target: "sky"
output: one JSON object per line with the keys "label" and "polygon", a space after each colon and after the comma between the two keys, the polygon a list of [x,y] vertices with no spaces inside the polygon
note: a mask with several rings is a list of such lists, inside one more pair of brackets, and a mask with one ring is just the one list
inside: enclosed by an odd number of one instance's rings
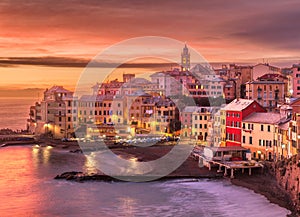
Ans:
{"label": "sky", "polygon": [[[169,0],[164,1],[160,0],[147,1],[143,0],[95,0],[49,1],[1,0],[0,5],[0,69],[1,73],[0,90],[0,96],[6,93],[10,90],[42,88],[56,84],[72,89],[75,85],[89,60],[111,45],[134,37],[151,36],[169,37],[186,43],[201,53],[209,63],[231,63],[254,64],[265,61],[277,66],[287,67],[294,63],[300,62],[300,2],[296,0],[262,0],[246,1],[234,0],[226,1],[220,0],[200,1],[188,0],[183,1]],[[132,68],[145,70],[143,64],[137,64]],[[157,67],[150,66],[149,70],[157,70]],[[126,67],[124,71],[129,71],[131,67]]]}

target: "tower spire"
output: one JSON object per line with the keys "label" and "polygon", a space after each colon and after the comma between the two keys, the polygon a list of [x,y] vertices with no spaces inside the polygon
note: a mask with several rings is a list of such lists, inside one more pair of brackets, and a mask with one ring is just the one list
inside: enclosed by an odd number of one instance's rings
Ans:
{"label": "tower spire", "polygon": [[185,41],[185,45],[181,54],[181,67],[182,71],[189,71],[190,69],[190,54],[186,43]]}

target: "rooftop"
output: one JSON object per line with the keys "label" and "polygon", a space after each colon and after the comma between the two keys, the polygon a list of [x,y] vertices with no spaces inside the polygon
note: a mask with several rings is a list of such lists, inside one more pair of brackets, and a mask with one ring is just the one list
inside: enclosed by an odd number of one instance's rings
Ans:
{"label": "rooftop", "polygon": [[279,113],[254,113],[250,115],[243,120],[245,122],[257,123],[268,124],[275,124],[280,122],[281,117]]}
{"label": "rooftop", "polygon": [[225,106],[222,110],[231,111],[241,111],[245,109],[254,102],[255,102],[254,100],[242,99],[236,99],[234,100],[230,103]]}
{"label": "rooftop", "polygon": [[266,74],[265,74],[258,78],[258,80],[273,80],[279,78],[281,78],[286,79],[287,77],[283,75],[274,73],[268,73]]}
{"label": "rooftop", "polygon": [[267,80],[260,80],[258,81],[254,81],[246,82],[246,84],[284,84],[284,82],[283,81],[279,81]]}
{"label": "rooftop", "polygon": [[62,87],[64,86],[55,86],[57,85],[53,86],[49,89],[45,89],[47,90],[44,92],[49,93],[56,93],[54,92],[63,93],[72,93],[72,92],[64,88]]}

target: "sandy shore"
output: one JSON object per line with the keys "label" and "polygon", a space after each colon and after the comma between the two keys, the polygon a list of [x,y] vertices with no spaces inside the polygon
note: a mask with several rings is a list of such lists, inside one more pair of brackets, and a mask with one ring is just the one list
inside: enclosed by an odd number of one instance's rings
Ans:
{"label": "sandy shore", "polygon": [[298,217],[298,215],[294,213],[294,207],[291,200],[289,195],[277,184],[275,177],[270,174],[266,171],[264,172],[266,173],[262,174],[257,173],[250,176],[238,173],[235,175],[235,179],[231,179],[231,183],[235,185],[247,188],[254,191],[254,192],[262,195],[266,197],[270,202],[278,205],[292,211],[293,213],[288,216],[293,217]]}

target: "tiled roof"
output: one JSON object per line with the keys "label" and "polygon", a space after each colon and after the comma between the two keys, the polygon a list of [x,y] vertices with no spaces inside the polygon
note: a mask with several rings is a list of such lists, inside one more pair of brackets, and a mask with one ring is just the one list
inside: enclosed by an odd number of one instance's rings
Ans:
{"label": "tiled roof", "polygon": [[276,81],[265,80],[261,81],[254,81],[246,82],[246,84],[284,84],[284,82],[282,81]]}
{"label": "tiled roof", "polygon": [[222,110],[231,111],[241,111],[245,109],[251,104],[255,101],[254,100],[242,99],[236,99],[234,100],[230,103],[225,106]]}
{"label": "tiled roof", "polygon": [[56,92],[63,93],[72,93],[72,92],[64,88],[62,87],[64,86],[54,86],[52,87],[45,92],[51,93],[52,91],[52,93]]}
{"label": "tiled roof", "polygon": [[258,80],[265,80],[279,78],[286,78],[286,76],[280,74],[272,73],[269,73],[265,74],[258,78]]}
{"label": "tiled roof", "polygon": [[283,130],[288,130],[289,128],[289,122],[286,122],[282,124],[279,124],[279,128]]}
{"label": "tiled roof", "polygon": [[183,110],[182,112],[191,113],[196,111],[198,109],[196,108],[200,108],[197,106],[186,106]]}
{"label": "tiled roof", "polygon": [[268,124],[276,124],[280,122],[281,118],[280,114],[278,113],[254,113],[250,115],[243,120],[245,122],[257,123]]}

